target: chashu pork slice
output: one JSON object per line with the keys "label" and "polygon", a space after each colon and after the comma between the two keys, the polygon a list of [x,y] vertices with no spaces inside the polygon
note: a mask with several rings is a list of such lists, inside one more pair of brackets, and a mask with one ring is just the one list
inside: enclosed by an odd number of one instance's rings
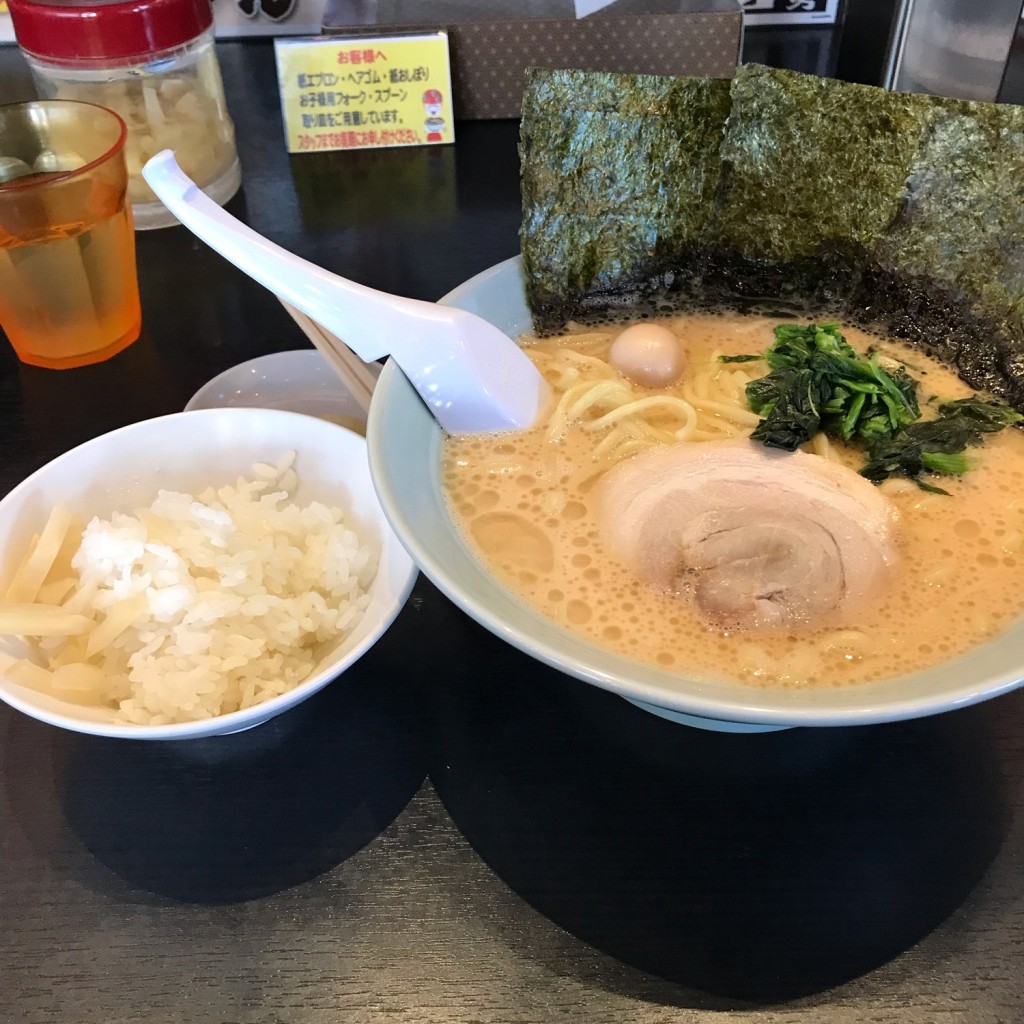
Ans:
{"label": "chashu pork slice", "polygon": [[843,622],[883,589],[899,562],[895,536],[898,511],[871,483],[852,470],[813,454],[781,452],[744,439],[715,442],[683,442],[646,451],[614,467],[600,482],[595,492],[604,532],[614,553],[657,589],[691,595],[706,621],[726,630],[783,629]]}

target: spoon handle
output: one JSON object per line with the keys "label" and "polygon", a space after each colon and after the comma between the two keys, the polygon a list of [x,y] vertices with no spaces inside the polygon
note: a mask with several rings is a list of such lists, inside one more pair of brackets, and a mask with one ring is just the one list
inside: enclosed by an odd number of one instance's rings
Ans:
{"label": "spoon handle", "polygon": [[142,169],[146,182],[182,224],[235,265],[286,302],[324,327],[367,363],[390,354],[406,374],[446,431],[459,433],[490,432],[525,428],[535,421],[548,398],[548,388],[536,367],[515,342],[481,317],[453,307],[391,295],[344,279],[288,252],[227,213],[182,172],[172,151],[166,149],[152,158]]}
{"label": "spoon handle", "polygon": [[371,361],[389,354],[385,331],[379,329],[381,315],[391,322],[403,320],[407,314],[424,315],[415,307],[432,305],[393,296],[339,277],[291,253],[262,236],[224,210],[206,195],[180,168],[172,151],[166,150],[153,157],[145,166],[143,174],[152,189],[175,216],[196,235],[255,280],[338,336],[365,361]]}

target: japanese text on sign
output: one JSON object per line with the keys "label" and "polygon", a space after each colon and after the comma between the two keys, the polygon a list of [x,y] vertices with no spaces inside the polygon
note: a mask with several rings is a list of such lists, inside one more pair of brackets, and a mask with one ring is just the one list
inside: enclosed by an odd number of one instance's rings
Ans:
{"label": "japanese text on sign", "polygon": [[838,0],[740,0],[745,23],[751,25],[810,24],[833,24],[837,21]]}
{"label": "japanese text on sign", "polygon": [[274,41],[287,145],[290,152],[453,143],[454,134],[447,33],[439,32],[424,35],[349,39],[342,37],[307,39],[283,38]]}

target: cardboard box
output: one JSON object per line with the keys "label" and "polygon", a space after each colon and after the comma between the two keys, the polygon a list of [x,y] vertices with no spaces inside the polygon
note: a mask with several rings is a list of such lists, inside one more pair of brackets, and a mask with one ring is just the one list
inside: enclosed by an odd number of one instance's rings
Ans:
{"label": "cardboard box", "polygon": [[649,74],[730,77],[736,67],[742,43],[743,19],[738,0],[542,0],[355,0],[328,0],[323,23],[324,34],[356,36],[441,28],[449,32],[455,119],[480,120],[519,117],[525,70],[529,67],[562,68]]}

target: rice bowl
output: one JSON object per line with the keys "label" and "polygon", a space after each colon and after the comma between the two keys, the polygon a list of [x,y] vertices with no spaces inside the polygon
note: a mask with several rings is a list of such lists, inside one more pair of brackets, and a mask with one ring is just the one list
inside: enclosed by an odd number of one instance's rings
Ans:
{"label": "rice bowl", "polygon": [[[17,558],[44,523],[51,508],[62,501],[83,520],[150,506],[160,490],[179,495],[178,504],[208,488],[251,476],[254,464],[264,464],[264,473],[295,452],[294,508],[325,519],[329,534],[331,517],[322,510],[336,507],[344,510],[353,562],[344,564],[342,574],[360,573],[357,563],[379,558],[376,573],[362,572],[365,597],[356,596],[356,609],[319,608],[321,641],[311,645],[316,655],[305,668],[295,663],[274,682],[274,667],[266,673],[269,689],[257,700],[235,700],[241,707],[223,715],[200,709],[200,720],[148,725],[122,721],[114,708],[69,703],[15,682],[5,672],[0,677],[0,697],[21,711],[59,726],[100,735],[152,739],[182,738],[235,732],[261,723],[309,697],[365,652],[385,630],[402,606],[416,576],[415,566],[384,521],[370,483],[363,439],[350,431],[310,417],[276,410],[216,409],[174,415],[137,423],[93,440],[49,463],[0,501],[0,558],[8,581]],[[276,601],[280,610],[275,629],[293,632],[297,607],[259,594],[259,587],[247,596],[258,603],[248,610],[258,622]],[[314,561],[323,561],[315,539],[306,544]],[[179,602],[183,595],[191,613],[196,612],[196,595],[178,593]],[[353,537],[365,538],[369,549],[361,552]],[[23,653],[8,641],[7,654]],[[313,539],[318,529],[299,526]],[[234,664],[248,659],[235,651]],[[235,555],[252,557],[244,548]],[[330,543],[341,543],[341,532]]]}

